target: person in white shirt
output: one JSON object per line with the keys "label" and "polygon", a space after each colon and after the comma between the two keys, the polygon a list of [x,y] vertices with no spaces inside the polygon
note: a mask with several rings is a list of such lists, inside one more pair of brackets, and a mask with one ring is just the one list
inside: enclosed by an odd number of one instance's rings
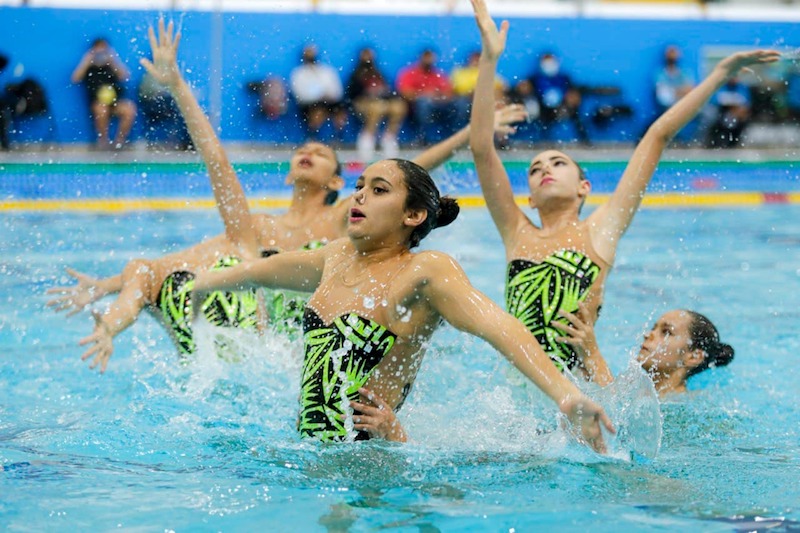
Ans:
{"label": "person in white shirt", "polygon": [[307,131],[307,138],[317,139],[326,120],[330,117],[336,134],[341,135],[347,123],[348,116],[343,101],[344,90],[339,74],[335,68],[318,61],[318,51],[316,45],[306,45],[302,51],[301,64],[293,69],[290,75],[290,86],[301,113],[302,119]]}

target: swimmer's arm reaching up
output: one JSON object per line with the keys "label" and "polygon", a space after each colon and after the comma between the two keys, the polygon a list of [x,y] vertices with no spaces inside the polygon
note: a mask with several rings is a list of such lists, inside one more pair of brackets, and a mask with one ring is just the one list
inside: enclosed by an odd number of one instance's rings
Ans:
{"label": "swimmer's arm reaching up", "polygon": [[173,21],[165,27],[164,19],[160,17],[157,37],[152,27],[147,30],[153,57],[152,62],[143,58],[139,62],[157,81],[168,87],[179,108],[195,146],[203,158],[210,176],[212,188],[219,211],[225,225],[226,235],[231,241],[249,251],[256,257],[258,250],[258,237],[243,188],[211,124],[195,98],[189,86],[182,76],[178,67],[176,56],[181,34],[174,34]]}
{"label": "swimmer's arm reaching up", "polygon": [[780,57],[780,53],[773,50],[755,50],[757,51],[735,53],[722,60],[704,80],[676,103],[651,125],[637,146],[624,172],[616,189],[607,203],[595,211],[588,219],[590,223],[592,241],[599,255],[609,263],[613,262],[618,241],[628,228],[639,206],[664,150],[676,134],[690,121],[694,118],[715,92],[742,69],[752,65],[777,61]]}
{"label": "swimmer's arm reaching up", "polygon": [[577,387],[558,371],[534,337],[519,320],[505,312],[490,299],[472,286],[460,266],[451,258],[443,254],[427,253],[421,270],[426,274],[422,291],[429,305],[454,327],[484,339],[508,359],[529,379],[555,402],[588,444],[601,453],[605,450],[600,424],[610,431],[614,431],[611,422],[601,407],[580,392]]}
{"label": "swimmer's arm reaching up", "polygon": [[154,277],[152,266],[149,261],[135,260],[127,264],[121,276],[122,282],[122,288],[117,298],[103,315],[93,312],[95,323],[94,333],[78,341],[81,346],[90,345],[80,359],[85,360],[93,358],[89,368],[93,369],[99,365],[101,374],[105,372],[109,360],[113,352],[113,338],[132,324],[148,301],[152,286]]}
{"label": "swimmer's arm reaching up", "polygon": [[[447,161],[460,149],[470,141],[470,126],[469,124],[446,139],[430,147],[412,160],[427,170],[431,171]],[[494,133],[499,136],[506,137],[516,132],[515,124],[525,121],[528,116],[524,106],[516,104],[503,104],[494,111]]]}
{"label": "swimmer's arm reaching up", "polygon": [[481,188],[492,218],[507,249],[520,226],[526,216],[516,204],[509,178],[495,147],[492,126],[492,114],[495,98],[495,82],[497,63],[505,47],[508,29],[508,22],[503,22],[499,31],[489,14],[484,0],[471,0],[481,35],[482,49],[479,64],[479,74],[474,94],[470,122],[470,143]]}
{"label": "swimmer's arm reaching up", "polygon": [[56,312],[68,310],[67,317],[76,314],[86,306],[99,300],[109,294],[119,292],[122,287],[122,274],[106,278],[94,278],[70,268],[66,268],[66,272],[78,281],[76,285],[49,288],[45,293],[58,295],[47,302],[46,306],[54,308]]}
{"label": "swimmer's arm reaching up", "polygon": [[581,302],[576,315],[565,311],[559,311],[559,315],[569,320],[570,324],[564,324],[556,320],[551,321],[550,325],[564,333],[563,337],[556,338],[557,341],[567,343],[573,346],[581,360],[581,366],[586,369],[589,379],[601,386],[605,386],[613,382],[613,376],[599,348],[594,331],[593,322],[584,302]]}

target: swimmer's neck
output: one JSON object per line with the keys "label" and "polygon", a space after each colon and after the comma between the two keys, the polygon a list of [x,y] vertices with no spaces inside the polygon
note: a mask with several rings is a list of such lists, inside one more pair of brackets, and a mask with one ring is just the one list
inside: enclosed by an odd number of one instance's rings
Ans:
{"label": "swimmer's neck", "polygon": [[326,188],[304,183],[295,183],[292,192],[292,196],[289,211],[299,214],[304,213],[319,213],[320,207],[324,206],[327,197],[330,190]]}
{"label": "swimmer's neck", "polygon": [[383,242],[377,243],[373,240],[368,238],[355,238],[351,237],[350,241],[354,247],[353,264],[358,264],[364,267],[381,262],[410,253],[406,240],[394,242]]}
{"label": "swimmer's neck", "polygon": [[541,206],[537,208],[541,224],[541,229],[547,233],[556,233],[568,227],[573,226],[579,222],[578,209],[573,203],[568,204],[560,203],[556,205]]}
{"label": "swimmer's neck", "polygon": [[665,374],[656,372],[649,375],[660,398],[661,397],[671,394],[679,394],[687,391],[685,373],[678,372],[674,372],[670,374]]}

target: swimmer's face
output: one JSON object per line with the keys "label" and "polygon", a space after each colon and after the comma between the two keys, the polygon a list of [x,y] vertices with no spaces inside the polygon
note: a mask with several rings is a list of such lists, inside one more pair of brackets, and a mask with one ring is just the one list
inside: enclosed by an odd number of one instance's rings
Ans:
{"label": "swimmer's face", "polygon": [[356,182],[355,191],[351,198],[351,207],[348,220],[348,235],[355,239],[368,239],[377,242],[390,242],[403,238],[408,210],[405,206],[408,190],[401,170],[394,161],[384,160],[375,163],[366,168]]}
{"label": "swimmer's face", "polygon": [[577,164],[568,156],[560,151],[549,150],[539,154],[532,160],[528,170],[528,182],[531,193],[530,200],[533,207],[538,206],[550,199],[574,198],[577,202],[582,202],[591,190],[591,186],[587,180],[583,179],[581,171]]}
{"label": "swimmer's face", "polygon": [[329,147],[321,143],[311,142],[305,144],[295,151],[290,163],[290,169],[286,184],[293,184],[299,181],[307,183],[312,183],[322,187],[328,186],[332,179],[336,177],[337,160],[335,152]]}
{"label": "swimmer's face", "polygon": [[667,374],[683,365],[684,356],[691,350],[690,341],[690,330],[691,318],[689,314],[681,310],[673,310],[662,315],[656,322],[652,329],[646,334],[637,359],[644,369],[650,373],[657,372],[663,374]]}

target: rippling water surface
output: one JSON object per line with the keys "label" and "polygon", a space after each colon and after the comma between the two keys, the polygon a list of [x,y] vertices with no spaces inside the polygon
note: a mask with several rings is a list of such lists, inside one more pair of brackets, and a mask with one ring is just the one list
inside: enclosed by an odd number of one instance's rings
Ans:
{"label": "rippling water surface", "polygon": [[[132,257],[154,257],[222,231],[217,215],[211,211],[147,213],[107,216],[84,214],[4,214],[0,220],[0,495],[0,524],[10,530],[108,529],[213,531],[265,527],[278,530],[361,531],[390,528],[412,531],[557,529],[564,531],[658,531],[682,528],[711,531],[798,530],[800,519],[800,376],[798,371],[800,295],[800,206],[775,206],[767,208],[724,210],[648,210],[640,212],[620,247],[598,326],[599,341],[615,373],[624,372],[644,333],[662,312],[680,306],[708,314],[737,353],[733,365],[693,378],[689,394],[663,402],[659,419],[635,419],[630,429],[645,447],[661,443],[655,458],[627,453],[630,441],[613,443],[619,453],[610,458],[597,456],[572,442],[558,428],[555,410],[539,393],[521,384],[507,363],[483,343],[445,327],[437,333],[408,402],[399,415],[413,441],[405,446],[374,442],[325,447],[299,440],[294,432],[301,351],[295,342],[274,335],[266,339],[240,338],[245,360],[226,364],[203,350],[192,364],[180,366],[167,334],[147,315],[119,337],[107,374],[100,376],[81,362],[77,340],[92,332],[88,313],[67,319],[45,308],[45,288],[66,282],[64,266],[101,275],[115,274]],[[486,211],[467,209],[453,226],[435,231],[424,244],[456,255],[475,284],[498,302],[502,299],[504,259],[499,239]],[[639,380],[620,388],[609,408],[618,414],[647,400],[635,396]]]}

